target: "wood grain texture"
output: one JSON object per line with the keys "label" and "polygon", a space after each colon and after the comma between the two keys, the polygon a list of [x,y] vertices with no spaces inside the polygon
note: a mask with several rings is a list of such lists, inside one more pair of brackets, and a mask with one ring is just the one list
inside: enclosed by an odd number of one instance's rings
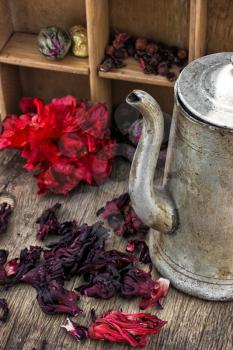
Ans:
{"label": "wood grain texture", "polygon": [[10,65],[4,64],[0,64],[0,107],[1,119],[4,119],[8,113],[16,112],[18,111],[18,107],[19,99],[22,95],[22,91],[20,81],[19,74],[19,70],[17,66]]}
{"label": "wood grain texture", "polygon": [[1,0],[0,3],[0,51],[9,38],[13,31],[13,29],[9,4],[7,0]]}
{"label": "wood grain texture", "polygon": [[208,0],[208,7],[207,11],[208,15],[207,34],[207,53],[223,52],[228,51],[233,51],[233,27],[232,23],[233,13],[233,2],[230,0],[220,0],[222,1],[214,0]]}
{"label": "wood grain texture", "polygon": [[19,66],[39,68],[53,71],[66,72],[70,73],[88,75],[89,73],[89,64],[87,58],[78,58],[71,54],[68,54],[64,59],[57,61],[53,61],[46,58],[39,52],[37,42],[37,35],[21,33],[15,33],[10,39],[7,43],[3,49],[0,54],[0,62]]}
{"label": "wood grain texture", "polygon": [[110,14],[110,23],[111,31],[117,30],[121,31],[125,31],[134,35],[143,36],[164,42],[170,45],[176,45],[188,48],[189,18],[189,6],[190,0],[162,0],[164,1],[156,0],[143,0],[145,1],[137,0],[109,0]]}
{"label": "wood grain texture", "polygon": [[22,90],[22,96],[32,96],[41,98],[48,103],[52,98],[57,97],[61,97],[67,95],[72,95],[80,99],[90,99],[90,92],[89,81],[88,76],[83,75],[79,75],[67,73],[61,73],[57,74],[56,72],[44,70],[29,68],[20,67],[20,79]]}
{"label": "wood grain texture", "polygon": [[51,25],[56,25],[61,27],[67,30],[72,26],[78,24],[86,25],[85,4],[85,0],[67,0],[63,1],[57,0],[38,0],[34,1],[26,0],[8,0],[10,7],[14,30],[16,32],[38,33],[41,28]]}
{"label": "wood grain texture", "polygon": [[[35,240],[36,227],[34,223],[37,217],[44,209],[58,201],[63,204],[60,215],[61,219],[76,219],[80,222],[94,223],[96,219],[95,213],[105,202],[127,190],[128,180],[129,164],[122,161],[115,164],[115,170],[109,180],[99,188],[86,186],[82,186],[68,197],[54,196],[49,196],[40,197],[36,195],[36,183],[31,174],[25,172],[22,168],[23,162],[19,158],[17,154],[9,151],[0,152],[0,190],[9,191],[16,199],[16,205],[10,224],[8,232],[0,237],[0,248],[10,249],[10,258],[18,255],[21,248],[33,244],[39,244]],[[168,320],[168,324],[158,334],[151,338],[145,350],[232,350],[233,340],[232,336],[233,332],[232,321],[233,303],[221,303],[205,302],[185,295],[171,288],[164,305],[164,309],[157,312],[162,319]],[[34,290],[23,284],[6,291],[0,288],[0,296],[7,299],[10,309],[10,317],[7,323],[0,325],[0,350],[71,350],[75,349],[96,350],[126,350],[130,348],[125,345],[111,344],[104,342],[92,342],[78,343],[73,339],[59,326],[65,322],[65,316],[49,316],[42,313],[37,304]],[[83,297],[80,304],[84,310],[84,314],[75,320],[85,325],[90,322],[89,310],[93,307],[98,314],[110,309],[123,309],[130,312],[138,312],[138,300],[124,300],[120,298],[114,298],[108,301],[100,301],[90,298]],[[124,250],[127,241],[116,236],[111,233],[107,246],[113,248]],[[72,289],[80,284],[80,280],[76,278],[67,283],[67,288]],[[157,181],[161,180],[162,168],[157,175]],[[154,313],[155,309],[147,310]],[[155,270],[153,275],[157,276]]]}
{"label": "wood grain texture", "polygon": [[111,108],[111,83],[98,77],[97,68],[101,61],[104,55],[105,48],[107,44],[109,37],[108,5],[108,0],[86,0],[87,29],[88,35],[89,65],[90,63],[90,83],[91,97],[94,102],[106,102],[109,108]]}

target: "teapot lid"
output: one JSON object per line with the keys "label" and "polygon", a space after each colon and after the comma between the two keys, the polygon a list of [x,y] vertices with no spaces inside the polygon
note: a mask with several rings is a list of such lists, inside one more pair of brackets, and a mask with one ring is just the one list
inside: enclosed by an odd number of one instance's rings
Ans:
{"label": "teapot lid", "polygon": [[184,68],[179,77],[176,84],[176,88],[179,100],[183,105],[193,116],[198,118],[205,122],[209,123],[216,126],[233,129],[233,52],[229,53],[220,53],[208,55],[200,58],[192,62]]}

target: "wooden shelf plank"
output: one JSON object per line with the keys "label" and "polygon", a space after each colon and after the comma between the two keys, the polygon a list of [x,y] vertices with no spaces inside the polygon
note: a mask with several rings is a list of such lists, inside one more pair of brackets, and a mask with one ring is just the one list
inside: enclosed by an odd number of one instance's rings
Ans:
{"label": "wooden shelf plank", "polygon": [[49,70],[71,73],[78,74],[89,75],[89,63],[87,58],[78,58],[70,54],[66,56],[63,60],[57,61],[51,61],[47,59],[41,55],[37,48],[37,35],[32,34],[18,33],[14,33],[0,53],[0,62],[19,66],[30,67]]}
{"label": "wooden shelf plank", "polygon": [[132,58],[125,59],[126,67],[117,69],[107,72],[99,72],[99,76],[102,78],[113,79],[118,80],[129,81],[133,82],[144,83],[153,85],[157,85],[170,87],[174,87],[175,82],[171,82],[166,78],[158,75],[148,74],[143,73],[137,61]]}

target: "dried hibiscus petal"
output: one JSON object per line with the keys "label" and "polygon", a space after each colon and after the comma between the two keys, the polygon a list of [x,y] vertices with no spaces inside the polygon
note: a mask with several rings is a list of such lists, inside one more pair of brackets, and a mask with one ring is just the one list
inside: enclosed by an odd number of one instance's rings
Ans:
{"label": "dried hibiscus petal", "polygon": [[135,348],[138,347],[145,347],[147,342],[147,336],[155,334],[166,324],[166,322],[153,315],[141,313],[135,314],[129,314],[119,311],[110,311],[97,319],[88,329],[88,334],[91,339],[98,340],[107,340],[113,342],[121,343],[125,343]]}
{"label": "dried hibiscus petal", "polygon": [[9,312],[8,304],[7,303],[5,299],[0,298],[0,310],[1,308],[3,312],[1,316],[0,314],[0,321],[5,322],[6,322]]}
{"label": "dried hibiscus petal", "polygon": [[92,274],[96,271],[98,271],[108,265],[110,265],[114,266],[117,270],[121,270],[126,268],[132,266],[136,260],[135,256],[133,255],[129,255],[119,251],[113,249],[108,251],[102,250],[98,249],[100,250],[91,250],[81,268],[79,269],[79,273],[92,273]]}
{"label": "dried hibiscus petal", "polygon": [[125,193],[120,196],[106,203],[105,207],[102,208],[97,211],[97,216],[101,216],[102,218],[107,219],[108,223],[113,229],[115,233],[121,236],[133,235],[142,233],[143,234],[148,233],[149,227],[142,223],[143,222],[139,219],[131,205],[130,198],[128,193]]}
{"label": "dried hibiscus petal", "polygon": [[66,329],[68,333],[72,336],[78,341],[80,341],[88,338],[88,328],[84,326],[82,326],[72,321],[68,318],[67,319],[67,323],[66,325],[62,325],[61,327]]}
{"label": "dried hibiscus petal", "polygon": [[61,203],[57,203],[52,207],[50,208],[45,210],[42,214],[36,221],[36,223],[40,225],[40,227],[37,233],[37,239],[43,241],[46,236],[49,235],[57,234],[60,226],[56,215],[57,210],[61,207]]}
{"label": "dried hibiscus petal", "polygon": [[148,246],[144,240],[135,239],[128,242],[126,249],[127,252],[131,252],[138,253],[138,258],[139,262],[141,262],[145,264],[150,264],[152,263],[151,260]]}
{"label": "dried hibiscus petal", "polygon": [[68,314],[72,316],[77,316],[83,311],[78,307],[77,303],[79,299],[78,295],[75,292],[66,290],[61,284],[56,281],[52,281],[47,285],[41,285],[36,288],[38,293],[37,296],[37,300],[41,309],[44,313],[53,315],[54,314],[63,313]]}
{"label": "dried hibiscus petal", "polygon": [[120,274],[118,270],[114,267],[110,265],[109,264],[104,272],[98,272],[94,275],[91,276],[90,281],[88,284],[79,287],[75,289],[85,296],[104,299],[108,299],[114,296],[120,289],[121,284],[120,283]]}
{"label": "dried hibiscus petal", "polygon": [[7,275],[7,287],[10,287],[19,282],[24,274],[25,274],[36,266],[40,260],[42,249],[41,247],[34,246],[30,246],[30,248],[24,248],[20,253],[20,257],[12,260],[8,262],[7,263],[5,267]]}
{"label": "dried hibiscus petal", "polygon": [[127,297],[143,297],[139,304],[140,309],[145,309],[153,306],[157,304],[161,305],[161,301],[166,295],[168,291],[169,287],[169,280],[162,278],[158,280],[152,280],[150,275],[142,270],[135,268],[128,271],[123,275],[121,287],[121,292],[122,296]]}
{"label": "dried hibiscus petal", "polygon": [[0,234],[2,234],[6,232],[7,230],[9,219],[10,216],[12,212],[12,206],[4,202],[0,204]]}

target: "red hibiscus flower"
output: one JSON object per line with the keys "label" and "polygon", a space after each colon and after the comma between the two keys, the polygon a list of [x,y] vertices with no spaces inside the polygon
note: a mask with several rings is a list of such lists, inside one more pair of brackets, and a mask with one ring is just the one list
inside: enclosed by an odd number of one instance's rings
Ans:
{"label": "red hibiscus flower", "polygon": [[115,142],[110,139],[110,131],[108,128],[108,120],[109,114],[105,104],[99,103],[90,106],[83,101],[79,101],[72,96],[67,96],[62,98],[55,98],[48,104],[37,98],[23,98],[20,103],[20,108],[24,114],[19,116],[12,115],[7,117],[3,122],[3,130],[0,136],[0,149],[10,148],[19,149],[22,157],[26,159],[25,169],[29,171],[36,171],[35,177],[37,178],[40,195],[49,191],[56,193],[67,194],[82,181],[91,184],[99,184],[110,175],[112,167],[111,161],[115,152]]}

